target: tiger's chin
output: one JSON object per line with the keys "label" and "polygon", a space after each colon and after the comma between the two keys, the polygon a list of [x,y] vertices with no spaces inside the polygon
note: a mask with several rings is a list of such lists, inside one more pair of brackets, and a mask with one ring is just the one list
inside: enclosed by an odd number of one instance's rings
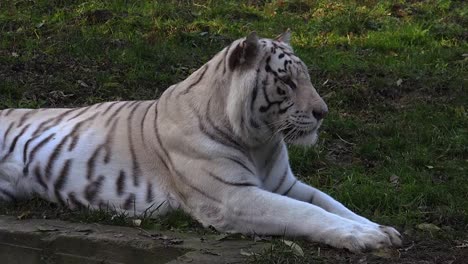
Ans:
{"label": "tiger's chin", "polygon": [[315,130],[309,133],[305,134],[304,134],[299,137],[291,139],[286,140],[286,143],[298,146],[308,147],[312,147],[313,146],[317,143],[318,139],[318,135],[317,130]]}

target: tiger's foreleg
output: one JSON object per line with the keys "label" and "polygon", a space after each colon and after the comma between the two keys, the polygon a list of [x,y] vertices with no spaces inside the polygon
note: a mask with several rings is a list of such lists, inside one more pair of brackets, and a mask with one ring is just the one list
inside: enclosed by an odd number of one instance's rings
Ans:
{"label": "tiger's foreleg", "polygon": [[238,232],[293,237],[304,237],[312,241],[325,243],[335,247],[348,249],[354,252],[360,252],[384,247],[399,246],[402,241],[397,237],[391,236],[383,229],[377,226],[362,224],[329,212],[317,206],[291,198],[266,191],[256,187],[244,187],[233,191],[224,205],[224,212],[225,226],[229,227]]}
{"label": "tiger's foreleg", "polygon": [[274,189],[273,192],[290,197],[290,198],[311,204],[321,208],[328,212],[363,225],[367,225],[381,230],[386,233],[392,242],[392,245],[399,246],[401,245],[401,236],[398,231],[391,227],[386,226],[382,226],[367,219],[353,212],[327,194],[313,187],[303,183],[296,179],[289,169],[285,178],[280,180],[281,181],[277,188]]}
{"label": "tiger's foreleg", "polygon": [[315,205],[329,212],[340,216],[363,224],[376,225],[375,223],[353,212],[327,194],[313,187],[303,183],[294,178],[291,174],[289,181],[297,181],[294,186],[287,194],[287,196],[292,198]]}

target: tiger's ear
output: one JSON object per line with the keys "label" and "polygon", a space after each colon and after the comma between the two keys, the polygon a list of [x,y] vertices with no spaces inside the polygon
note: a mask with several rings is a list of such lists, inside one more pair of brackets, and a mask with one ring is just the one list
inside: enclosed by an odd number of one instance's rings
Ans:
{"label": "tiger's ear", "polygon": [[252,32],[247,36],[245,40],[241,41],[235,48],[232,52],[229,58],[229,64],[231,71],[238,67],[242,65],[247,65],[251,63],[251,62],[255,60],[258,52],[258,37],[256,32]]}
{"label": "tiger's ear", "polygon": [[287,30],[275,38],[276,41],[286,43],[284,44],[290,45],[291,35],[291,30],[288,28]]}

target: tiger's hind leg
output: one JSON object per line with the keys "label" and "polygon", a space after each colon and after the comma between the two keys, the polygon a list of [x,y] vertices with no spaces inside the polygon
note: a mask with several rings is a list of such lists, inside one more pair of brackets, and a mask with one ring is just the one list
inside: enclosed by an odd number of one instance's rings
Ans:
{"label": "tiger's hind leg", "polygon": [[9,184],[1,180],[0,181],[0,202],[2,201],[11,202],[16,200],[16,194],[14,188]]}
{"label": "tiger's hind leg", "polygon": [[0,200],[5,201],[12,201],[29,197],[32,191],[30,185],[26,179],[23,179],[22,167],[15,163],[11,162],[4,162],[0,164]]}

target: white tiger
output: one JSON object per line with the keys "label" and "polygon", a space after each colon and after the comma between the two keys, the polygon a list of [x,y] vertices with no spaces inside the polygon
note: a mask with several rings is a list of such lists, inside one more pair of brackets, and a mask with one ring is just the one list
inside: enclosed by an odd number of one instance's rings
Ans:
{"label": "white tiger", "polygon": [[108,102],[82,108],[66,109],[9,109],[0,111],[0,199],[12,200],[37,196],[74,208],[82,206],[111,206],[139,214],[150,208],[157,208],[156,214],[163,214],[172,209],[181,208],[205,225],[212,226],[221,231],[302,237],[357,252],[401,245],[401,236],[394,228],[381,226],[352,212],[326,194],[297,180],[290,169],[285,141],[302,145],[313,145],[317,139],[317,131],[328,111],[325,103],[312,86],[306,65],[295,55],[289,43],[290,35],[289,30],[274,40],[258,38],[255,33],[233,42],[185,80],[168,88],[157,101]]}

